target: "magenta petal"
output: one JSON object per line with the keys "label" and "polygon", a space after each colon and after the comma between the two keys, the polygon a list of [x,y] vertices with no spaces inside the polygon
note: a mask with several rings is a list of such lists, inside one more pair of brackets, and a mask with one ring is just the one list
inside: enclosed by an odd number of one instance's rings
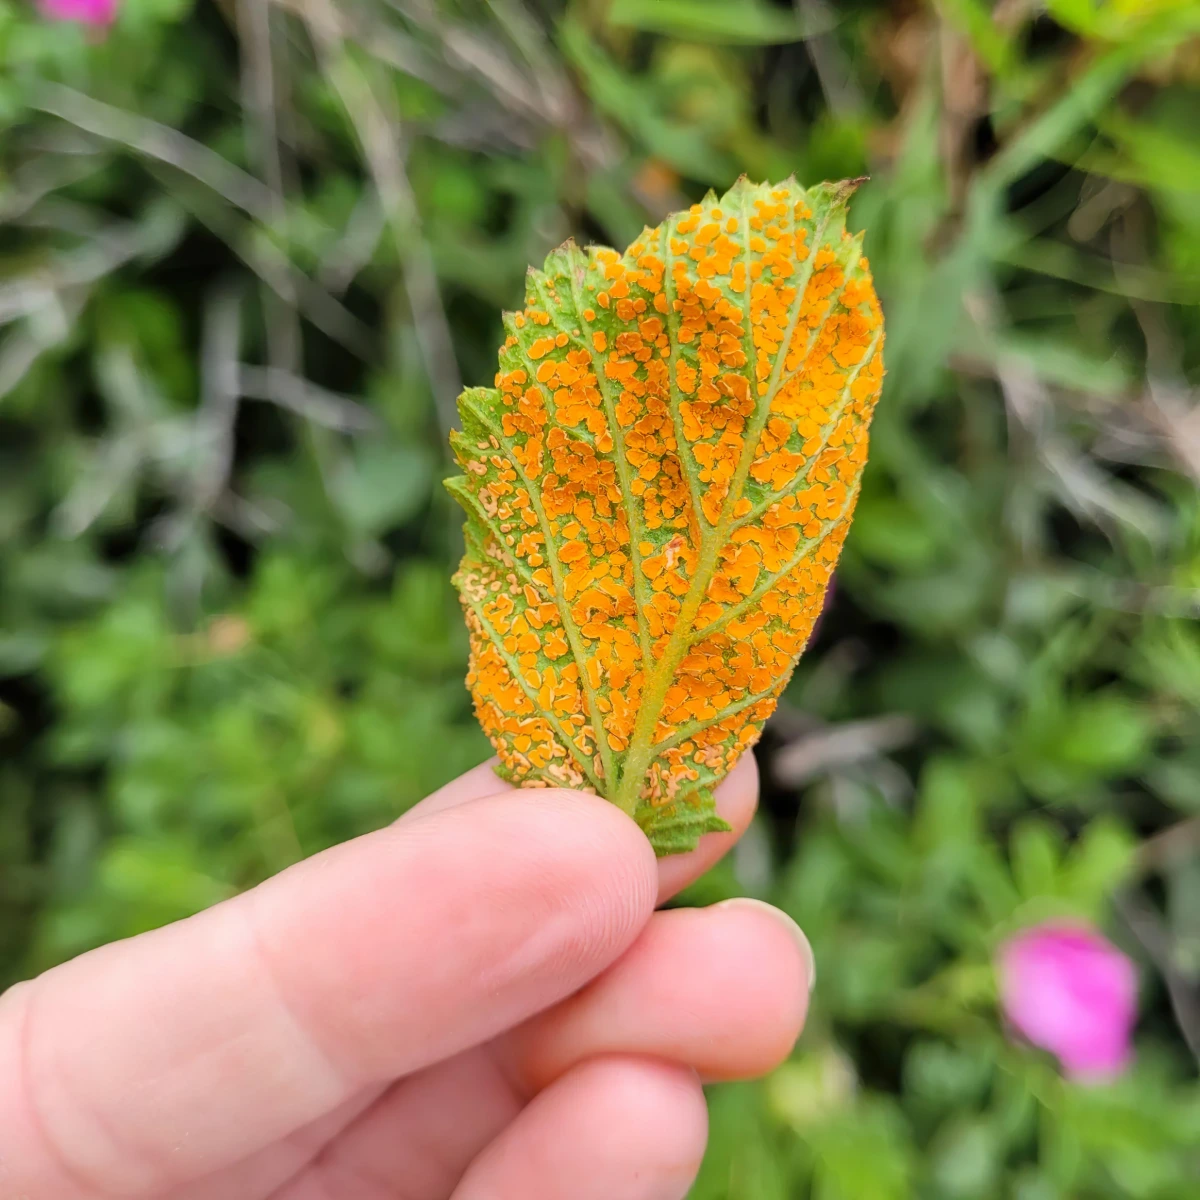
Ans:
{"label": "magenta petal", "polygon": [[1070,1078],[1085,1082],[1109,1080],[1121,1074],[1129,1065],[1132,1055],[1131,1043],[1127,1037],[1119,1036],[1110,1039],[1096,1038],[1087,1044],[1064,1048],[1059,1057],[1064,1073]]}
{"label": "magenta petal", "polygon": [[999,953],[1001,1000],[1007,1019],[1025,1039],[1055,1055],[1069,1077],[1084,1079],[1110,1078],[1125,1068],[1131,1055],[1130,1039],[1137,1012],[1137,980],[1134,965],[1102,936],[1083,926],[1048,924],[1024,931],[1003,944]]}
{"label": "magenta petal", "polygon": [[38,7],[45,16],[58,20],[73,21],[93,26],[108,26],[116,19],[116,0],[38,0]]}

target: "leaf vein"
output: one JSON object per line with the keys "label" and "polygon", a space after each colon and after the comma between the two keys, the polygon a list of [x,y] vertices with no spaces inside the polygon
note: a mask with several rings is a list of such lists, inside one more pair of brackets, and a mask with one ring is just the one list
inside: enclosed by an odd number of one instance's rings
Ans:
{"label": "leaf vein", "polygon": [[[840,419],[844,416],[852,386],[861,372],[872,360],[878,348],[882,335],[877,333],[869,344],[866,353],[847,378],[841,394],[840,401],[831,419],[821,431],[820,439],[823,446],[827,444],[829,438]],[[770,493],[752,509],[741,518],[735,520],[731,528],[731,533],[757,520],[772,506],[798,490],[801,482],[806,480],[806,475],[797,474],[789,487]]]}
{"label": "leaf vein", "polygon": [[755,606],[792,570],[804,560],[855,507],[860,489],[855,487],[849,494],[846,502],[835,517],[829,518],[824,522],[820,533],[800,543],[800,547],[785,567],[767,577],[767,581],[739,603],[724,612],[718,618],[702,629],[694,632],[692,639],[686,644],[689,649],[698,642],[723,628],[726,624]]}
{"label": "leaf vein", "polygon": [[492,646],[504,661],[515,681],[533,705],[536,715],[552,725],[560,735],[568,751],[575,759],[586,776],[600,794],[603,790],[600,780],[596,778],[592,764],[574,742],[574,738],[557,717],[543,709],[536,695],[526,683],[519,666],[506,651],[498,633],[487,619],[478,603],[468,600],[468,605],[488,634]]}
{"label": "leaf vein", "polygon": [[[540,491],[526,473],[509,440],[490,419],[491,413],[481,412],[481,418],[505,451],[530,495],[530,502],[537,516],[546,547],[546,558],[555,587],[554,600],[580,674],[580,685],[586,700],[593,729],[595,743],[603,764],[605,778],[615,786],[616,780],[611,753],[603,734],[604,728],[596,696],[587,679],[586,664],[581,643],[582,636],[566,604],[563,582],[555,553],[556,546],[540,497]],[[532,362],[518,342],[530,378],[536,378],[536,372]],[[538,383],[544,397],[546,390]]]}
{"label": "leaf vein", "polygon": [[703,539],[703,530],[711,527],[702,509],[695,460],[684,433],[681,409],[683,397],[678,385],[677,367],[680,350],[677,323],[673,328],[671,322],[678,296],[670,266],[672,258],[669,246],[672,217],[662,222],[662,242],[661,247],[664,264],[664,292],[667,304],[666,327],[670,348],[669,363],[669,405],[677,448],[677,454],[680,468],[687,482],[690,505],[696,521],[696,527]]}
{"label": "leaf vein", "polygon": [[[595,348],[583,338],[575,339],[571,331],[567,335],[581,344],[588,354],[601,396],[613,444],[613,455],[629,522],[630,560],[632,569],[639,642],[642,654],[644,673],[651,670],[651,651],[649,631],[644,614],[649,602],[645,589],[645,581],[641,568],[640,542],[645,538],[638,498],[632,494],[624,435],[617,418],[615,406],[601,364],[597,362]],[[571,294],[577,317],[581,320],[580,297],[573,269],[570,280]],[[586,263],[586,254],[577,247],[573,247],[575,254],[582,254]]]}

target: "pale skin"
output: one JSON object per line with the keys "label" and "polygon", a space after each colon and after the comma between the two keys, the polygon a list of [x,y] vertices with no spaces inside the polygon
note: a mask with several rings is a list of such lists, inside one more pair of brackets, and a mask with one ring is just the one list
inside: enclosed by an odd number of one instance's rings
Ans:
{"label": "pale skin", "polygon": [[701,1162],[708,1127],[701,1081],[754,1077],[786,1058],[803,1024],[812,974],[811,952],[786,916],[754,902],[656,913],[655,908],[715,862],[747,826],[757,799],[757,775],[748,755],[718,790],[718,808],[735,832],[709,836],[694,853],[657,862],[638,827],[613,805],[580,792],[505,789],[486,763],[430,797],[392,826],[317,855],[245,894],[172,926],[91,952],[0,995],[0,1200],[683,1200]]}

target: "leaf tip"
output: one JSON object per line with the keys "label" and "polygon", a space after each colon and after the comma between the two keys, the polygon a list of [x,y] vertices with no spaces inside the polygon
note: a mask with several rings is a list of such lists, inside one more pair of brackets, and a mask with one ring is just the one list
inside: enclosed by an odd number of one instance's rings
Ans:
{"label": "leaf tip", "polygon": [[830,205],[836,209],[845,209],[850,199],[861,185],[870,178],[866,175],[837,181],[818,184],[810,191],[821,193]]}
{"label": "leaf tip", "polygon": [[848,201],[855,192],[865,183],[869,181],[870,176],[866,175],[862,175],[854,178],[843,180],[834,186],[840,189],[842,202]]}

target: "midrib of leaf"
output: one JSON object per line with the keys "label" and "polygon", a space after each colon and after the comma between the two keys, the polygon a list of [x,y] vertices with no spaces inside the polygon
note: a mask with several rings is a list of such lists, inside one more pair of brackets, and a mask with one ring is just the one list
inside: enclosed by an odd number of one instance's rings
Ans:
{"label": "midrib of leaf", "polygon": [[574,736],[554,715],[543,708],[536,695],[525,682],[521,668],[504,648],[500,636],[483,612],[480,605],[472,600],[468,604],[486,631],[493,647],[507,665],[511,674],[534,707],[537,714],[550,723],[558,732],[564,743],[598,793],[603,794],[602,784],[595,776],[593,766],[575,743]]}
{"label": "midrib of leaf", "polygon": [[[626,459],[624,433],[619,424],[609,386],[590,340],[583,336],[577,337],[569,330],[564,330],[572,340],[583,346],[588,354],[601,396],[613,441],[613,455],[622,493],[625,498],[630,530],[630,561],[633,573],[634,591],[639,641],[642,654],[643,672],[648,673],[651,668],[651,653],[649,632],[644,615],[650,601],[646,591],[646,582],[641,569],[641,553],[638,545],[645,538],[640,506],[632,493],[629,465]],[[573,268],[570,272],[571,294],[576,316],[582,329],[583,325],[576,274]],[[572,247],[571,266],[579,252],[576,247]],[[549,312],[552,308],[543,296],[543,304]],[[585,664],[579,662],[582,676]]]}
{"label": "midrib of leaf", "polygon": [[[604,768],[604,774],[610,790],[616,786],[616,782],[611,749],[608,745],[596,696],[587,678],[581,636],[568,609],[555,550],[555,544],[540,497],[540,491],[528,477],[509,440],[490,419],[485,409],[481,418],[503,448],[525,486],[537,516],[546,546],[546,558],[555,587],[554,599],[574,658],[579,668],[581,690],[584,695],[593,729],[594,740]],[[521,354],[530,378],[536,378],[536,371],[521,345]],[[602,795],[607,795],[606,789],[597,787]]]}
{"label": "midrib of leaf", "polygon": [[[796,296],[761,406],[746,430],[742,454],[717,523],[703,536],[697,568],[665,651],[643,690],[640,708],[616,795],[610,798],[631,815],[636,809],[644,775],[655,753],[653,735],[660,718],[666,692],[684,653],[691,643],[693,621],[715,573],[719,555],[729,535],[733,511],[741,495],[763,428],[779,388],[788,351],[798,322],[817,257],[834,214],[844,198],[831,199],[818,225],[797,286]],[[815,327],[801,362],[806,360],[824,321]],[[831,300],[831,311],[848,281],[848,272]],[[747,305],[752,284],[747,278]],[[746,235],[743,243],[748,252],[750,239]],[[752,370],[753,357],[749,359],[745,369]],[[746,334],[752,338],[752,328]]]}

